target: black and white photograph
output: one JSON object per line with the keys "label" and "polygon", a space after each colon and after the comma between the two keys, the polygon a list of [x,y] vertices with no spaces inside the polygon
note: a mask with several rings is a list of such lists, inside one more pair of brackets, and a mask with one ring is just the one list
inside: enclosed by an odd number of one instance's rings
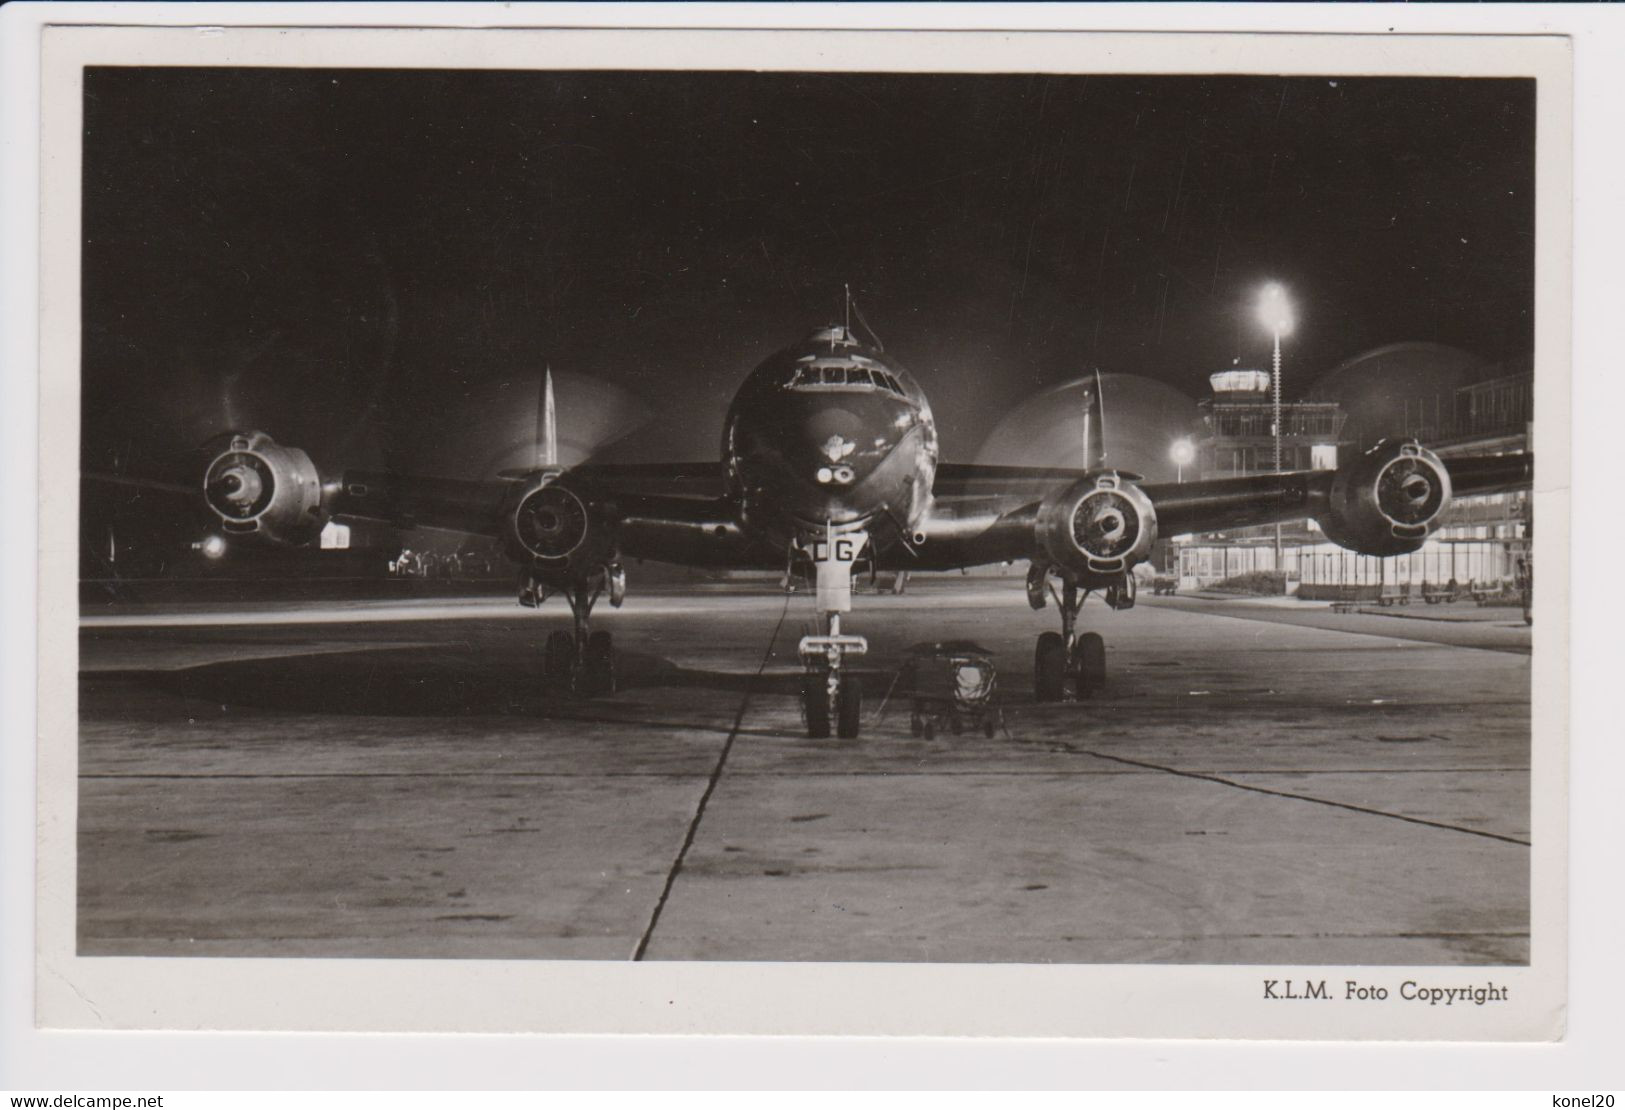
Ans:
{"label": "black and white photograph", "polygon": [[715,66],[629,52],[618,65],[550,41],[532,65],[357,57],[78,65],[75,361],[74,457],[77,698],[72,724],[71,953],[78,965],[301,967],[313,959],[391,968],[536,963],[1055,969],[1254,969],[1233,992],[1278,1024],[1306,996],[1324,1022],[1373,999],[1465,1038],[1528,984],[1563,924],[1532,799],[1541,639],[1566,620],[1566,515],[1536,518],[1538,401],[1566,402],[1565,312],[1537,313],[1545,200],[1537,120],[1562,89],[1527,65],[1437,73],[1366,64],[1097,67],[854,64],[831,42],[821,66],[735,52]]}

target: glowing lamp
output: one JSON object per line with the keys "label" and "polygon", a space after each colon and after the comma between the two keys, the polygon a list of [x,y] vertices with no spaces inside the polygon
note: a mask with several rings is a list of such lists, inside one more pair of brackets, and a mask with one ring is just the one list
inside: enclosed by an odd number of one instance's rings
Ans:
{"label": "glowing lamp", "polygon": [[1293,327],[1292,309],[1283,287],[1277,283],[1271,283],[1264,288],[1258,306],[1259,319],[1265,327],[1278,337],[1290,334]]}

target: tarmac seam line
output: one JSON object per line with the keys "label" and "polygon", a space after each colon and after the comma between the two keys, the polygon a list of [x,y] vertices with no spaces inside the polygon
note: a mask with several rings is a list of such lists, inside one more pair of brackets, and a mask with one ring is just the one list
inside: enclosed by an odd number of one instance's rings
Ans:
{"label": "tarmac seam line", "polygon": [[1110,761],[1164,772],[1172,775],[1210,782],[1245,791],[1313,803],[1346,810],[1480,837],[1532,848],[1531,842],[1504,835],[1342,802],[1242,783],[1215,775],[1183,770],[1081,748],[1076,750],[1083,754]]}
{"label": "tarmac seam line", "polygon": [[[1163,602],[1151,602],[1150,607],[1219,617],[1229,619],[1312,629],[1336,634],[1398,639],[1442,648],[1485,651],[1528,656],[1532,654],[1532,647],[1461,643],[1431,639],[1414,630],[1396,629],[1372,630],[1336,628],[1301,620],[1276,619],[1256,610],[1249,612],[1218,612],[1210,605],[1182,605]],[[1490,622],[1473,621],[1459,622],[1434,617],[1431,622],[1473,627],[1483,625]],[[1393,614],[1357,614],[1384,618]],[[1296,616],[1312,616],[1313,612],[1301,611]]]}
{"label": "tarmac seam line", "polygon": [[732,728],[725,739],[674,861],[669,871],[648,923],[632,956],[634,962],[643,960],[669,897],[695,839],[709,801],[716,789],[735,740],[739,734],[753,694],[754,688],[774,654],[774,648],[790,607],[791,596],[787,591],[784,603],[752,682],[742,698]]}

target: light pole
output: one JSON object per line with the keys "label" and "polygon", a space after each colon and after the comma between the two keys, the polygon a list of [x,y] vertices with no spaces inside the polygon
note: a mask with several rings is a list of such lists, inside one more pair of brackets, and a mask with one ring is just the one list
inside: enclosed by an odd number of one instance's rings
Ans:
{"label": "light pole", "polygon": [[1193,462],[1195,457],[1195,450],[1194,445],[1189,437],[1183,437],[1172,442],[1170,449],[1170,459],[1176,463],[1176,483],[1182,483],[1183,467]]}
{"label": "light pole", "polygon": [[[1263,289],[1258,308],[1259,318],[1273,336],[1272,399],[1273,470],[1278,474],[1282,468],[1281,435],[1281,338],[1292,331],[1293,323],[1292,310],[1284,289],[1279,283],[1272,282]],[[1278,522],[1275,527],[1275,569],[1279,572],[1283,570],[1281,562],[1281,527]]]}

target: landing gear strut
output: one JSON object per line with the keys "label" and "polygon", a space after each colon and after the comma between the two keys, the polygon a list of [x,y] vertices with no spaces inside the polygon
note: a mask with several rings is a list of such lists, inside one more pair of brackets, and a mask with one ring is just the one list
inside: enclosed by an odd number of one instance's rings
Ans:
{"label": "landing gear strut", "polygon": [[[1105,647],[1103,637],[1097,632],[1076,633],[1076,618],[1091,591],[1080,586],[1074,575],[1034,563],[1027,576],[1027,593],[1030,607],[1041,610],[1052,596],[1061,614],[1061,632],[1043,632],[1037,639],[1034,661],[1034,688],[1036,700],[1043,702],[1059,701],[1067,697],[1068,685],[1078,700],[1089,698],[1104,687],[1106,676]],[[1114,609],[1132,607],[1134,595],[1132,575],[1125,575],[1124,583],[1111,585],[1105,592],[1105,601]],[[1050,581],[1052,573],[1060,584]]]}
{"label": "landing gear strut", "polygon": [[805,667],[802,689],[802,707],[809,739],[829,738],[832,719],[840,739],[857,739],[861,729],[862,691],[859,677],[844,670],[845,658],[867,653],[866,638],[841,632],[841,614],[851,610],[851,569],[868,538],[861,531],[835,536],[831,526],[824,540],[807,545],[806,549],[816,568],[816,601],[819,614],[826,621],[824,634],[804,636],[797,649]]}
{"label": "landing gear strut", "polygon": [[809,739],[829,738],[832,718],[839,739],[856,739],[861,731],[862,689],[858,676],[845,671],[843,665],[845,656],[863,654],[867,649],[866,641],[862,636],[843,635],[840,630],[840,613],[828,613],[827,634],[804,637],[799,649],[805,666],[802,691],[802,701]]}
{"label": "landing gear strut", "polygon": [[[570,604],[574,622],[573,632],[555,631],[549,635],[545,644],[543,665],[544,675],[550,685],[580,697],[608,696],[616,693],[617,683],[612,637],[608,631],[590,629],[590,616],[595,603],[607,590],[612,607],[620,607],[625,595],[625,572],[619,564],[609,564],[588,577],[575,579],[559,590]],[[519,595],[520,604],[537,608],[549,594],[549,587],[533,575],[525,575]]]}

